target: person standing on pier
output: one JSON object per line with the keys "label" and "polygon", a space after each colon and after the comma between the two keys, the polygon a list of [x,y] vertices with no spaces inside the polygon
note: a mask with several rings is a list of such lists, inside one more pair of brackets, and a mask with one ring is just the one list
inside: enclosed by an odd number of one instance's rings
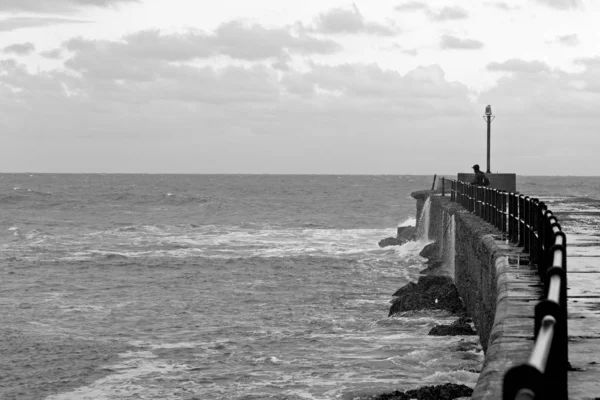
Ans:
{"label": "person standing on pier", "polygon": [[476,164],[471,168],[473,168],[475,175],[474,179],[471,183],[472,185],[483,186],[488,186],[489,184],[489,180],[485,174],[481,171],[479,166],[480,165]]}

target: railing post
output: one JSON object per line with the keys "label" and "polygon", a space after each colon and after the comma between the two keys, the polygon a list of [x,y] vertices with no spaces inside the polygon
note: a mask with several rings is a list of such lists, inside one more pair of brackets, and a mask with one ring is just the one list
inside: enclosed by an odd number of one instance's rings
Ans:
{"label": "railing post", "polygon": [[486,204],[486,221],[491,224],[491,212],[492,206],[491,208],[492,202],[491,200],[492,190],[486,187],[483,188],[483,189],[486,195],[485,206]]}
{"label": "railing post", "polygon": [[469,193],[470,200],[469,211],[474,212],[475,212],[475,188],[471,185],[466,185]]}
{"label": "railing post", "polygon": [[539,217],[538,213],[539,209],[538,204],[539,202],[537,198],[531,198],[531,214],[530,218],[531,222],[530,231],[530,259],[532,263],[537,264],[538,244],[538,227]]}
{"label": "railing post", "polygon": [[459,183],[458,181],[452,181],[451,187],[452,187],[451,197],[453,201],[454,201],[460,204],[459,197],[458,189]]}
{"label": "railing post", "polygon": [[514,231],[515,233],[514,220],[515,209],[514,200],[514,193],[510,192],[508,195],[508,232],[509,240],[510,242],[514,242]]}
{"label": "railing post", "polygon": [[544,263],[544,256],[545,234],[545,230],[547,221],[545,215],[547,208],[544,202],[538,202],[538,227],[537,225],[538,232],[538,239],[537,256],[538,264]]}
{"label": "railing post", "polygon": [[518,221],[519,209],[520,196],[513,193],[513,213],[514,211],[513,218],[513,242],[518,243],[519,243],[519,241],[520,225]]}
{"label": "railing post", "polygon": [[530,258],[533,262],[537,261],[535,259],[537,249],[536,248],[536,232],[537,210],[537,203],[536,205],[537,199],[535,198],[530,198],[530,238],[529,242],[530,246],[529,250]]}
{"label": "railing post", "polygon": [[496,227],[497,229],[496,220],[496,211],[497,207],[496,206],[496,202],[495,189],[489,188],[491,189],[488,189],[490,193],[490,223]]}
{"label": "railing post", "polygon": [[507,204],[508,194],[506,191],[502,191],[501,194],[501,199],[502,219],[501,223],[502,227],[502,232],[506,234],[508,230],[507,223],[508,220],[507,215],[508,211]]}
{"label": "railing post", "polygon": [[475,188],[477,195],[476,194],[477,202],[477,211],[476,215],[480,217],[482,216],[482,191],[480,186],[475,186]]}
{"label": "railing post", "polygon": [[490,189],[491,195],[491,223],[497,228],[499,228],[497,222],[497,212],[498,208],[497,201],[496,189]]}
{"label": "railing post", "polygon": [[485,187],[480,188],[483,192],[483,204],[485,211],[485,222],[490,222],[490,189],[489,189]]}
{"label": "railing post", "polygon": [[530,206],[529,197],[525,195],[524,206],[524,228],[525,226],[524,233],[524,251],[527,252],[529,251],[529,242],[530,238],[529,231],[529,218]]}
{"label": "railing post", "polygon": [[494,216],[495,218],[495,225],[498,229],[502,231],[501,222],[501,216],[500,212],[501,208],[500,199],[501,201],[500,191],[496,189],[494,189],[494,194],[495,202],[494,200],[495,208]]}
{"label": "railing post", "polygon": [[518,213],[519,229],[519,238],[518,245],[522,247],[525,245],[525,223],[524,219],[525,211],[524,213],[525,207],[525,196],[521,195],[519,195]]}

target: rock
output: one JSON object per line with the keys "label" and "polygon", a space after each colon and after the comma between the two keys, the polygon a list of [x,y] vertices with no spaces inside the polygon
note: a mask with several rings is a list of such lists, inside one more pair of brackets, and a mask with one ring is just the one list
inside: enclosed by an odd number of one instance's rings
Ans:
{"label": "rock", "polygon": [[433,275],[443,275],[445,272],[443,268],[444,262],[443,260],[435,259],[434,260],[430,260],[426,263],[427,267],[419,272],[422,274]]}
{"label": "rock", "polygon": [[417,284],[421,290],[425,291],[429,291],[433,286],[439,286],[450,287],[454,288],[454,284],[452,278],[447,276],[420,276]]}
{"label": "rock", "polygon": [[439,258],[440,252],[439,245],[438,247],[437,242],[435,242],[427,245],[423,248],[419,254],[422,257],[430,259],[435,259]]}
{"label": "rock", "polygon": [[398,227],[397,230],[397,238],[399,239],[403,239],[407,241],[415,240],[416,235],[417,231],[416,227],[412,226],[406,226],[402,227]]}
{"label": "rock", "polygon": [[389,317],[399,312],[427,309],[436,309],[447,310],[454,313],[460,312],[464,313],[465,309],[459,296],[457,290],[450,277],[444,276],[421,276],[417,284],[410,283],[399,289],[394,295],[396,297],[392,302],[389,313]]}
{"label": "rock", "polygon": [[373,396],[361,397],[360,400],[409,400],[413,399],[422,400],[451,400],[463,397],[472,397],[473,389],[465,385],[450,383],[432,386],[426,386],[416,389],[410,390],[403,392],[397,390],[393,392]]}
{"label": "rock", "polygon": [[409,282],[409,283],[396,291],[393,295],[394,296],[402,296],[412,292],[416,292],[418,289],[417,290],[417,286],[418,285],[413,282]]}
{"label": "rock", "polygon": [[472,320],[468,317],[464,316],[449,325],[438,325],[431,329],[428,335],[437,336],[446,336],[469,335],[474,335],[478,334],[474,331],[469,323]]}
{"label": "rock", "polygon": [[378,243],[380,247],[383,247],[395,245],[402,245],[407,242],[415,239],[416,232],[416,228],[412,226],[408,226],[404,227],[398,227],[398,232],[396,237],[390,237],[383,239]]}
{"label": "rock", "polygon": [[387,237],[389,238],[383,239],[377,243],[381,247],[385,247],[395,245],[401,245],[407,242],[409,240],[400,239],[392,237]]}
{"label": "rock", "polygon": [[460,397],[470,397],[474,390],[465,385],[447,383],[443,385],[427,386],[414,390],[410,390],[406,392],[411,399],[416,398],[419,400],[451,400]]}

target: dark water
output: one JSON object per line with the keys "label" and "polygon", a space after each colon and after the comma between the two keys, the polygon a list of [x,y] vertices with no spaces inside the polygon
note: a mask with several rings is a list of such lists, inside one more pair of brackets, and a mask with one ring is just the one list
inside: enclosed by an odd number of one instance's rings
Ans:
{"label": "dark water", "polygon": [[[416,208],[410,192],[430,187],[432,177],[404,176],[66,175],[0,175],[0,275],[3,281],[0,290],[0,399],[330,399],[445,382],[475,384],[482,357],[474,337],[434,338],[425,335],[435,323],[452,321],[450,314],[422,312],[386,318],[392,292],[410,280],[416,280],[424,260],[417,255],[426,242],[413,242],[404,246],[379,249],[378,240],[393,235],[399,223],[410,223]],[[535,177],[521,180],[521,190],[551,195],[578,190],[580,196],[597,196],[598,178],[583,178],[582,182],[566,179],[562,186],[552,179]]]}

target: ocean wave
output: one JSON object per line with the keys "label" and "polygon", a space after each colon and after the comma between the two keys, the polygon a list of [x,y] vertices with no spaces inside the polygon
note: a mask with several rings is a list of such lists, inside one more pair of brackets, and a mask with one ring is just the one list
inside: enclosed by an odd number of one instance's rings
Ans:
{"label": "ocean wave", "polygon": [[392,262],[396,260],[418,264],[423,259],[417,254],[424,246],[424,242],[409,242],[401,246],[378,247],[378,240],[390,232],[386,229],[246,229],[237,227],[197,226],[188,225],[178,226],[156,225],[128,225],[114,229],[83,234],[50,235],[34,229],[23,236],[29,240],[36,240],[36,251],[45,249],[55,254],[57,249],[69,250],[63,257],[94,258],[98,256],[107,257],[171,257],[180,258],[201,256],[211,258],[239,258],[325,257],[354,259],[368,267],[374,267],[376,262]]}
{"label": "ocean wave", "polygon": [[476,383],[479,376],[479,373],[461,369],[457,370],[447,371],[442,372],[438,371],[430,375],[423,378],[423,382],[430,384],[441,384],[450,382],[458,384],[463,384],[470,387],[474,387]]}
{"label": "ocean wave", "polygon": [[416,226],[416,218],[412,217],[408,217],[402,222],[398,224],[398,228],[399,227]]}
{"label": "ocean wave", "polygon": [[[164,396],[165,388],[158,385],[140,386],[140,382],[148,376],[159,377],[187,371],[193,368],[187,364],[157,359],[156,354],[146,351],[128,352],[119,355],[124,361],[106,368],[112,373],[107,376],[98,380],[87,386],[78,388],[73,391],[49,396],[45,400],[65,400],[122,398],[123,395],[147,398],[166,398],[173,399],[178,398],[177,394],[180,390],[170,390],[170,394],[166,397]],[[185,382],[181,382],[180,387],[184,386]]]}

